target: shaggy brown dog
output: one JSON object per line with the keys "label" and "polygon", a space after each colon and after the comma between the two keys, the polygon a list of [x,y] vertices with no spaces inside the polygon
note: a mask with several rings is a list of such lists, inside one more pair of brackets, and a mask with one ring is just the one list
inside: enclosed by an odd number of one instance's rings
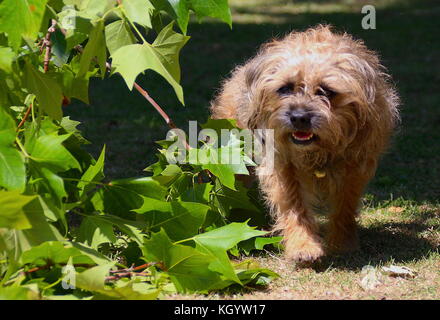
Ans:
{"label": "shaggy brown dog", "polygon": [[252,129],[259,128],[274,129],[275,147],[274,170],[269,171],[264,161],[256,170],[262,190],[276,220],[275,230],[281,231],[284,239],[286,257],[291,261],[310,262],[320,258],[324,253],[324,248],[313,213],[326,213],[329,218],[327,248],[329,252],[342,252],[357,248],[356,215],[363,189],[375,173],[379,156],[387,146],[390,135],[398,120],[398,97],[384,69],[375,53],[367,49],[362,41],[354,40],[349,34],[336,34],[327,26],[321,25],[303,32],[294,32],[279,40],[274,40],[262,46],[258,54],[245,64],[236,68],[230,79],[225,82],[219,95],[212,104],[211,110],[213,118],[236,119],[240,127]]}

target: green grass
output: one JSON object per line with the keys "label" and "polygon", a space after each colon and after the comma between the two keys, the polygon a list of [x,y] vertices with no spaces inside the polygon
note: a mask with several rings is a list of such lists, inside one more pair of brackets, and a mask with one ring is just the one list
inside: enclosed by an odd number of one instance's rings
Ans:
{"label": "green grass", "polygon": [[[361,218],[361,251],[349,257],[333,258],[312,269],[293,270],[270,256],[260,258],[262,264],[274,267],[282,274],[285,284],[276,283],[266,292],[255,294],[261,298],[279,297],[286,287],[292,298],[440,298],[440,258],[438,252],[440,241],[440,72],[440,42],[438,36],[438,21],[440,17],[440,5],[435,1],[349,1],[232,0],[231,4],[234,24],[231,31],[227,25],[208,20],[201,24],[192,23],[189,28],[191,39],[181,53],[182,79],[186,103],[185,108],[179,104],[170,86],[152,72],[138,80],[169,114],[180,128],[187,129],[188,120],[205,121],[208,116],[208,105],[220,83],[235,65],[242,63],[253,55],[260,44],[275,36],[282,35],[294,29],[304,29],[318,23],[329,23],[366,41],[367,46],[379,52],[395,81],[402,99],[402,123],[389,151],[384,155],[375,178],[369,185]],[[90,87],[91,106],[75,103],[65,109],[65,114],[83,122],[81,127],[85,135],[93,143],[88,149],[97,156],[103,144],[107,144],[106,174],[109,179],[143,175],[142,169],[154,160],[155,140],[163,139],[168,128],[160,117],[136,91],[130,92],[120,78],[116,75],[104,81],[95,80]],[[419,272],[417,277],[409,280],[384,278],[383,284],[371,292],[362,291],[358,285],[361,268],[368,263],[379,268],[392,263],[412,267]],[[360,10],[362,3],[377,4],[377,30],[362,30]]]}

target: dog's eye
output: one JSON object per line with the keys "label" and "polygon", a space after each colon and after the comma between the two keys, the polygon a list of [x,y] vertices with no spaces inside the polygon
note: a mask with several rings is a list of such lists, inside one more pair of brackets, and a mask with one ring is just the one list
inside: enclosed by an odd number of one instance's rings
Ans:
{"label": "dog's eye", "polygon": [[329,99],[333,98],[336,94],[336,92],[326,87],[319,87],[315,93],[317,95],[324,96],[328,98]]}
{"label": "dog's eye", "polygon": [[289,84],[287,84],[281,87],[277,90],[277,93],[281,95],[285,95],[293,93],[294,87],[295,86],[291,83]]}

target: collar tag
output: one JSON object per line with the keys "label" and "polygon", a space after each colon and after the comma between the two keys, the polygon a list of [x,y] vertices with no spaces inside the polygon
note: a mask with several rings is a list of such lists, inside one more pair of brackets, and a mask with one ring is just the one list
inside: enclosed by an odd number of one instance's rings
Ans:
{"label": "collar tag", "polygon": [[315,170],[314,173],[314,175],[318,178],[324,178],[326,176],[326,172],[324,171],[319,170]]}

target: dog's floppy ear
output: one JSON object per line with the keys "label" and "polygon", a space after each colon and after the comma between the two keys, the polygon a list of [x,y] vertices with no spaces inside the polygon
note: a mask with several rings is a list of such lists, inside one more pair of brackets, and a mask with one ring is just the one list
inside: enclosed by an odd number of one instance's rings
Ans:
{"label": "dog's floppy ear", "polygon": [[259,54],[248,62],[243,66],[244,86],[242,90],[242,98],[239,107],[239,112],[242,112],[246,126],[251,129],[256,129],[260,121],[259,116],[262,116],[261,108],[264,102],[265,89],[263,91],[265,78],[268,74],[268,64],[267,57],[263,54]]}
{"label": "dog's floppy ear", "polygon": [[377,57],[374,53],[370,52],[365,52],[363,56],[361,56],[354,62],[356,67],[358,71],[362,75],[363,79],[363,88],[365,97],[368,104],[373,104],[375,100],[378,80],[379,75],[380,65]]}
{"label": "dog's floppy ear", "polygon": [[222,119],[236,119],[239,127],[253,129],[261,126],[261,108],[265,100],[265,96],[264,83],[271,74],[270,70],[271,55],[267,54],[267,46],[263,46],[259,53],[256,56],[234,70],[230,78],[223,82],[223,86],[219,94],[211,104],[211,113],[213,118]]}
{"label": "dog's floppy ear", "polygon": [[265,59],[263,55],[258,55],[252,59],[245,64],[244,69],[245,78],[246,86],[250,89],[256,84],[263,73],[265,69],[265,65],[264,61]]}
{"label": "dog's floppy ear", "polygon": [[358,156],[361,157],[367,156],[363,150],[368,150],[374,154],[383,151],[386,146],[386,142],[391,131],[395,126],[398,121],[398,109],[399,100],[396,92],[393,86],[390,82],[390,76],[386,73],[385,69],[380,63],[378,56],[373,52],[367,49],[363,45],[355,48],[359,50],[353,54],[349,54],[349,67],[347,71],[353,74],[351,85],[358,90],[354,92],[356,97],[361,98],[356,102],[357,107],[355,109],[359,127],[357,131],[354,148],[358,150]]}

